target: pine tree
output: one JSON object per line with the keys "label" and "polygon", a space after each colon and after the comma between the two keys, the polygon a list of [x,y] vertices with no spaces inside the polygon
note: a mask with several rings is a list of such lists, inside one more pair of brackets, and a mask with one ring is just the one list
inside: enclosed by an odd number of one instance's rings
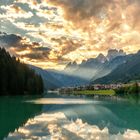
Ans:
{"label": "pine tree", "polygon": [[26,65],[20,62],[17,58],[13,56],[11,57],[9,53],[3,48],[0,48],[0,95],[14,95],[23,94],[21,95],[30,94],[39,94],[43,93],[43,89],[44,89],[43,85],[43,81],[41,77],[41,76],[38,75],[31,69]]}

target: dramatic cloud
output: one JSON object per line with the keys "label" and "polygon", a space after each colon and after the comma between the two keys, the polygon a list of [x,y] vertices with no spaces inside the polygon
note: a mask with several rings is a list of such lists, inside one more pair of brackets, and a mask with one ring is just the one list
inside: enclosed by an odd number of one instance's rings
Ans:
{"label": "dramatic cloud", "polygon": [[6,6],[1,6],[1,10],[2,9],[6,11],[5,14],[1,14],[0,17],[1,18],[2,18],[5,19],[3,18],[9,19],[14,21],[14,19],[19,18],[29,18],[33,16],[34,15],[30,12],[27,12],[25,11],[20,7],[14,4]]}
{"label": "dramatic cloud", "polygon": [[3,46],[7,47],[11,46],[18,47],[18,46],[20,43],[22,39],[21,37],[13,34],[8,35],[4,33],[0,33],[0,44]]}
{"label": "dramatic cloud", "polygon": [[[95,57],[100,53],[106,54],[107,50],[111,48],[119,49],[123,49],[128,53],[137,52],[140,48],[140,1],[138,0],[8,0],[0,2],[0,31],[9,33],[0,37],[0,43],[4,45],[10,52],[15,54],[20,57],[20,59],[27,63],[33,64],[45,68],[62,68],[70,61],[76,61],[80,63],[82,61],[90,58]],[[35,42],[39,44],[33,43]]]}
{"label": "dramatic cloud", "polygon": [[[120,18],[120,20],[123,18],[130,18],[130,17],[134,19],[137,24],[138,22],[136,21],[140,19],[139,13],[140,11],[139,7],[140,3],[139,0],[69,0],[47,0],[46,1],[56,6],[60,6],[64,11],[64,16],[65,18],[74,22],[79,22],[79,23],[83,20],[88,20],[92,18],[97,22],[101,22],[102,20],[107,19],[107,18],[111,20],[112,19]],[[114,27],[117,26],[117,23],[115,23],[119,21],[113,21],[115,22]],[[125,16],[128,15],[128,17]]]}
{"label": "dramatic cloud", "polygon": [[50,0],[46,0],[49,2],[57,6],[61,6],[65,11],[64,16],[65,14],[65,18],[66,18],[73,21],[80,22],[81,20],[85,20],[89,18],[94,16],[95,17],[101,17],[101,16],[105,10],[106,10],[108,6],[112,1],[113,0],[52,0],[54,1]]}
{"label": "dramatic cloud", "polygon": [[[57,54],[61,52],[59,50],[55,51],[54,50],[49,48],[50,47],[42,47],[42,45],[36,42],[32,42],[26,38],[21,38],[23,37],[12,34],[8,34],[0,32],[0,47],[4,47],[5,48],[13,55],[14,55],[19,58],[24,62],[30,64],[34,64],[41,67],[46,68],[53,68],[57,65],[63,65],[69,62],[70,60],[62,57],[61,58],[62,54]],[[66,53],[66,51],[67,47],[63,47],[65,48],[62,48],[62,53]],[[67,43],[71,44],[68,42],[65,42],[65,46]]]}

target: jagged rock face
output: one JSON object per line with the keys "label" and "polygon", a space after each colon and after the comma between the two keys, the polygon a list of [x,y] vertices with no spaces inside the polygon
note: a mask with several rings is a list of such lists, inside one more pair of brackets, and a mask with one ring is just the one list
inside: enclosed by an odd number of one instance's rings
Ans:
{"label": "jagged rock face", "polygon": [[87,60],[83,60],[81,64],[78,65],[75,61],[73,62],[68,63],[66,67],[65,66],[65,70],[69,70],[72,69],[70,70],[74,69],[73,70],[77,68],[78,66],[82,66],[88,63],[94,63],[95,61],[101,63],[107,63],[105,62],[110,61],[119,56],[124,56],[127,54],[122,50],[110,49],[109,51],[108,49],[108,53],[107,56],[105,56],[101,53],[95,58],[91,58]]}
{"label": "jagged rock face", "polygon": [[111,60],[115,58],[116,57],[121,56],[125,56],[127,54],[122,50],[111,49],[110,51],[109,49],[107,56],[108,60]]}
{"label": "jagged rock face", "polygon": [[131,81],[136,81],[140,79],[140,54],[139,52],[135,54],[132,54],[120,57],[121,59],[119,60],[117,56],[115,63],[120,63],[120,65],[116,65],[118,66],[114,69],[107,75],[94,81],[93,83],[96,84],[94,83],[103,84],[120,83],[129,83]]}
{"label": "jagged rock face", "polygon": [[104,63],[108,60],[107,59],[102,53],[100,54],[99,54],[97,58],[96,58],[99,62]]}
{"label": "jagged rock face", "polygon": [[[47,86],[49,82],[50,84],[51,86],[53,82],[58,87],[81,85],[86,84],[87,84],[90,82],[94,81],[107,75],[117,68],[118,66],[127,62],[128,58],[131,58],[131,55],[126,55],[123,50],[109,50],[108,54],[108,58],[110,55],[110,59],[109,59],[102,54],[99,54],[98,57],[89,59],[85,61],[84,61],[80,64],[75,63],[77,62],[70,62],[63,71],[52,71],[47,70],[43,75],[43,71],[39,72],[46,78],[43,80],[45,80],[47,84],[46,84]],[[49,77],[53,77],[54,78],[49,78]],[[51,80],[52,83],[50,83]],[[53,85],[54,87],[54,84]]]}
{"label": "jagged rock face", "polygon": [[69,73],[73,72],[75,70],[78,68],[78,64],[74,61],[75,62],[71,62],[67,64],[64,70],[64,72]]}
{"label": "jagged rock face", "polygon": [[75,62],[70,62],[66,65],[65,69],[67,69],[72,68],[77,66],[78,64],[74,61]]}
{"label": "jagged rock face", "polygon": [[138,54],[140,54],[140,50],[139,49]]}
{"label": "jagged rock face", "polygon": [[[70,62],[63,71],[67,73],[68,74],[73,75],[79,77],[81,77],[87,80],[91,80],[92,78],[94,79],[104,76],[109,73],[115,68],[117,68],[115,67],[121,63],[124,63],[122,62],[124,61],[120,62],[120,60],[113,60],[120,56],[124,56],[126,55],[123,50],[119,50],[113,49],[108,51],[108,55],[106,56],[105,56],[101,53],[95,58],[91,58],[87,60],[82,61],[82,63],[80,64],[75,63],[77,62]],[[116,63],[113,63],[114,62]]]}

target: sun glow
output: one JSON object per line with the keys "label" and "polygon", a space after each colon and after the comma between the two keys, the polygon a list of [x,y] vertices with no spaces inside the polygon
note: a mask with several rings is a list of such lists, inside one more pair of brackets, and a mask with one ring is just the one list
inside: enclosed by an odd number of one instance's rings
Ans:
{"label": "sun glow", "polygon": [[[111,2],[107,1],[96,1],[88,0],[83,2],[79,1],[69,1],[53,0],[55,1],[47,0],[41,0],[41,2],[35,1],[29,0],[31,1],[24,0],[26,1],[15,1],[10,5],[5,6],[1,6],[1,9],[6,11],[5,15],[0,13],[0,17],[4,23],[5,18],[12,23],[16,28],[25,31],[24,36],[29,40],[28,42],[30,46],[25,48],[19,52],[15,48],[15,52],[19,57],[23,57],[23,55],[32,53],[31,47],[35,48],[36,47],[44,46],[50,48],[49,53],[45,54],[48,55],[43,59],[47,66],[50,62],[54,63],[54,59],[58,64],[57,67],[54,65],[57,69],[63,62],[64,66],[67,62],[72,61],[82,62],[82,60],[86,60],[89,58],[97,56],[100,53],[106,53],[108,49],[113,48],[120,49],[124,49],[128,53],[132,53],[138,51],[140,48],[140,28],[139,24],[140,19],[139,12],[139,6],[140,4],[138,0],[131,2],[127,0],[111,0]],[[23,4],[28,4],[30,9],[28,10],[25,8],[18,5],[22,3]],[[29,42],[33,42],[35,41],[39,42],[39,45],[36,46]],[[22,45],[26,44],[27,46],[27,41],[23,40]],[[14,18],[10,17],[14,15]],[[26,18],[26,22],[24,21]]]}

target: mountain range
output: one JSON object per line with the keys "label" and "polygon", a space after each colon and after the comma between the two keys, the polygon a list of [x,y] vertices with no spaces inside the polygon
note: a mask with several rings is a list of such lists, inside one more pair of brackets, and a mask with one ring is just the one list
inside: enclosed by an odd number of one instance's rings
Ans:
{"label": "mountain range", "polygon": [[[116,74],[118,78],[119,77],[119,73],[121,73],[127,69],[123,67],[129,67],[127,66],[130,65],[131,65],[133,69],[134,64],[138,64],[135,66],[138,67],[140,58],[138,56],[139,53],[135,54],[126,55],[126,53],[122,50],[110,49],[112,50],[109,50],[107,55],[105,57],[103,54],[99,54],[96,58],[91,58],[87,60],[85,60],[80,64],[75,63],[77,62],[72,62],[68,63],[64,70],[60,71],[54,70],[43,70],[39,68],[32,66],[32,68],[36,70],[37,73],[41,74],[42,78],[43,77],[45,85],[46,85],[46,89],[52,89],[61,87],[76,86],[83,85],[91,83],[111,83],[115,81],[115,77]],[[109,76],[110,78],[109,77],[110,80],[108,82],[106,78]],[[110,75],[110,74],[114,73],[114,76]],[[120,80],[117,80],[116,81],[117,82],[121,82]],[[123,77],[121,75],[120,79]],[[129,79],[125,77],[126,79],[129,80]],[[124,80],[122,79],[122,83]],[[121,71],[121,66],[122,68],[122,70]],[[126,66],[122,67],[124,65]],[[118,71],[118,76],[117,74]]]}
{"label": "mountain range", "polygon": [[40,68],[30,65],[28,66],[33,69],[34,69],[36,73],[41,75],[44,82],[44,86],[46,90],[50,89],[54,89],[62,87],[76,86],[88,84],[86,83],[90,82],[86,80],[79,77],[78,77],[71,75],[69,75],[62,72],[64,71],[50,70],[44,70]]}
{"label": "mountain range", "polygon": [[140,50],[138,53],[129,55],[126,56],[125,59],[124,63],[121,64],[115,69],[110,73],[107,75],[94,81],[91,82],[94,83],[103,84],[118,83],[127,83],[131,81],[133,81],[140,80]]}
{"label": "mountain range", "polygon": [[76,64],[76,62],[70,63],[67,65],[63,72],[70,75],[74,75],[78,77],[80,77],[88,81],[93,80],[95,80],[108,74],[120,64],[124,62],[125,60],[126,53],[122,50],[111,49],[110,51],[109,49],[107,56],[105,56],[102,54],[100,54],[95,58],[88,59],[87,61],[83,61],[80,65]]}
{"label": "mountain range", "polygon": [[[46,89],[54,89],[62,87],[75,86],[83,85],[93,83],[93,84],[104,83],[128,82],[132,80],[135,80],[140,79],[139,72],[140,74],[140,58],[139,56],[140,52],[139,52],[135,54],[131,54],[127,55],[123,50],[110,49],[107,54],[106,56],[102,54],[100,54],[95,58],[91,58],[87,60],[83,60],[79,65],[76,61],[68,63],[64,69],[64,70],[60,71],[56,70],[49,70],[51,69],[44,70],[40,68],[33,66],[29,65],[29,67],[33,69],[39,74],[42,76],[45,86]],[[13,34],[8,34],[1,32],[0,33],[0,43],[1,47],[8,48],[11,46],[17,47],[21,46],[21,48],[23,47],[20,43],[21,37]]]}

